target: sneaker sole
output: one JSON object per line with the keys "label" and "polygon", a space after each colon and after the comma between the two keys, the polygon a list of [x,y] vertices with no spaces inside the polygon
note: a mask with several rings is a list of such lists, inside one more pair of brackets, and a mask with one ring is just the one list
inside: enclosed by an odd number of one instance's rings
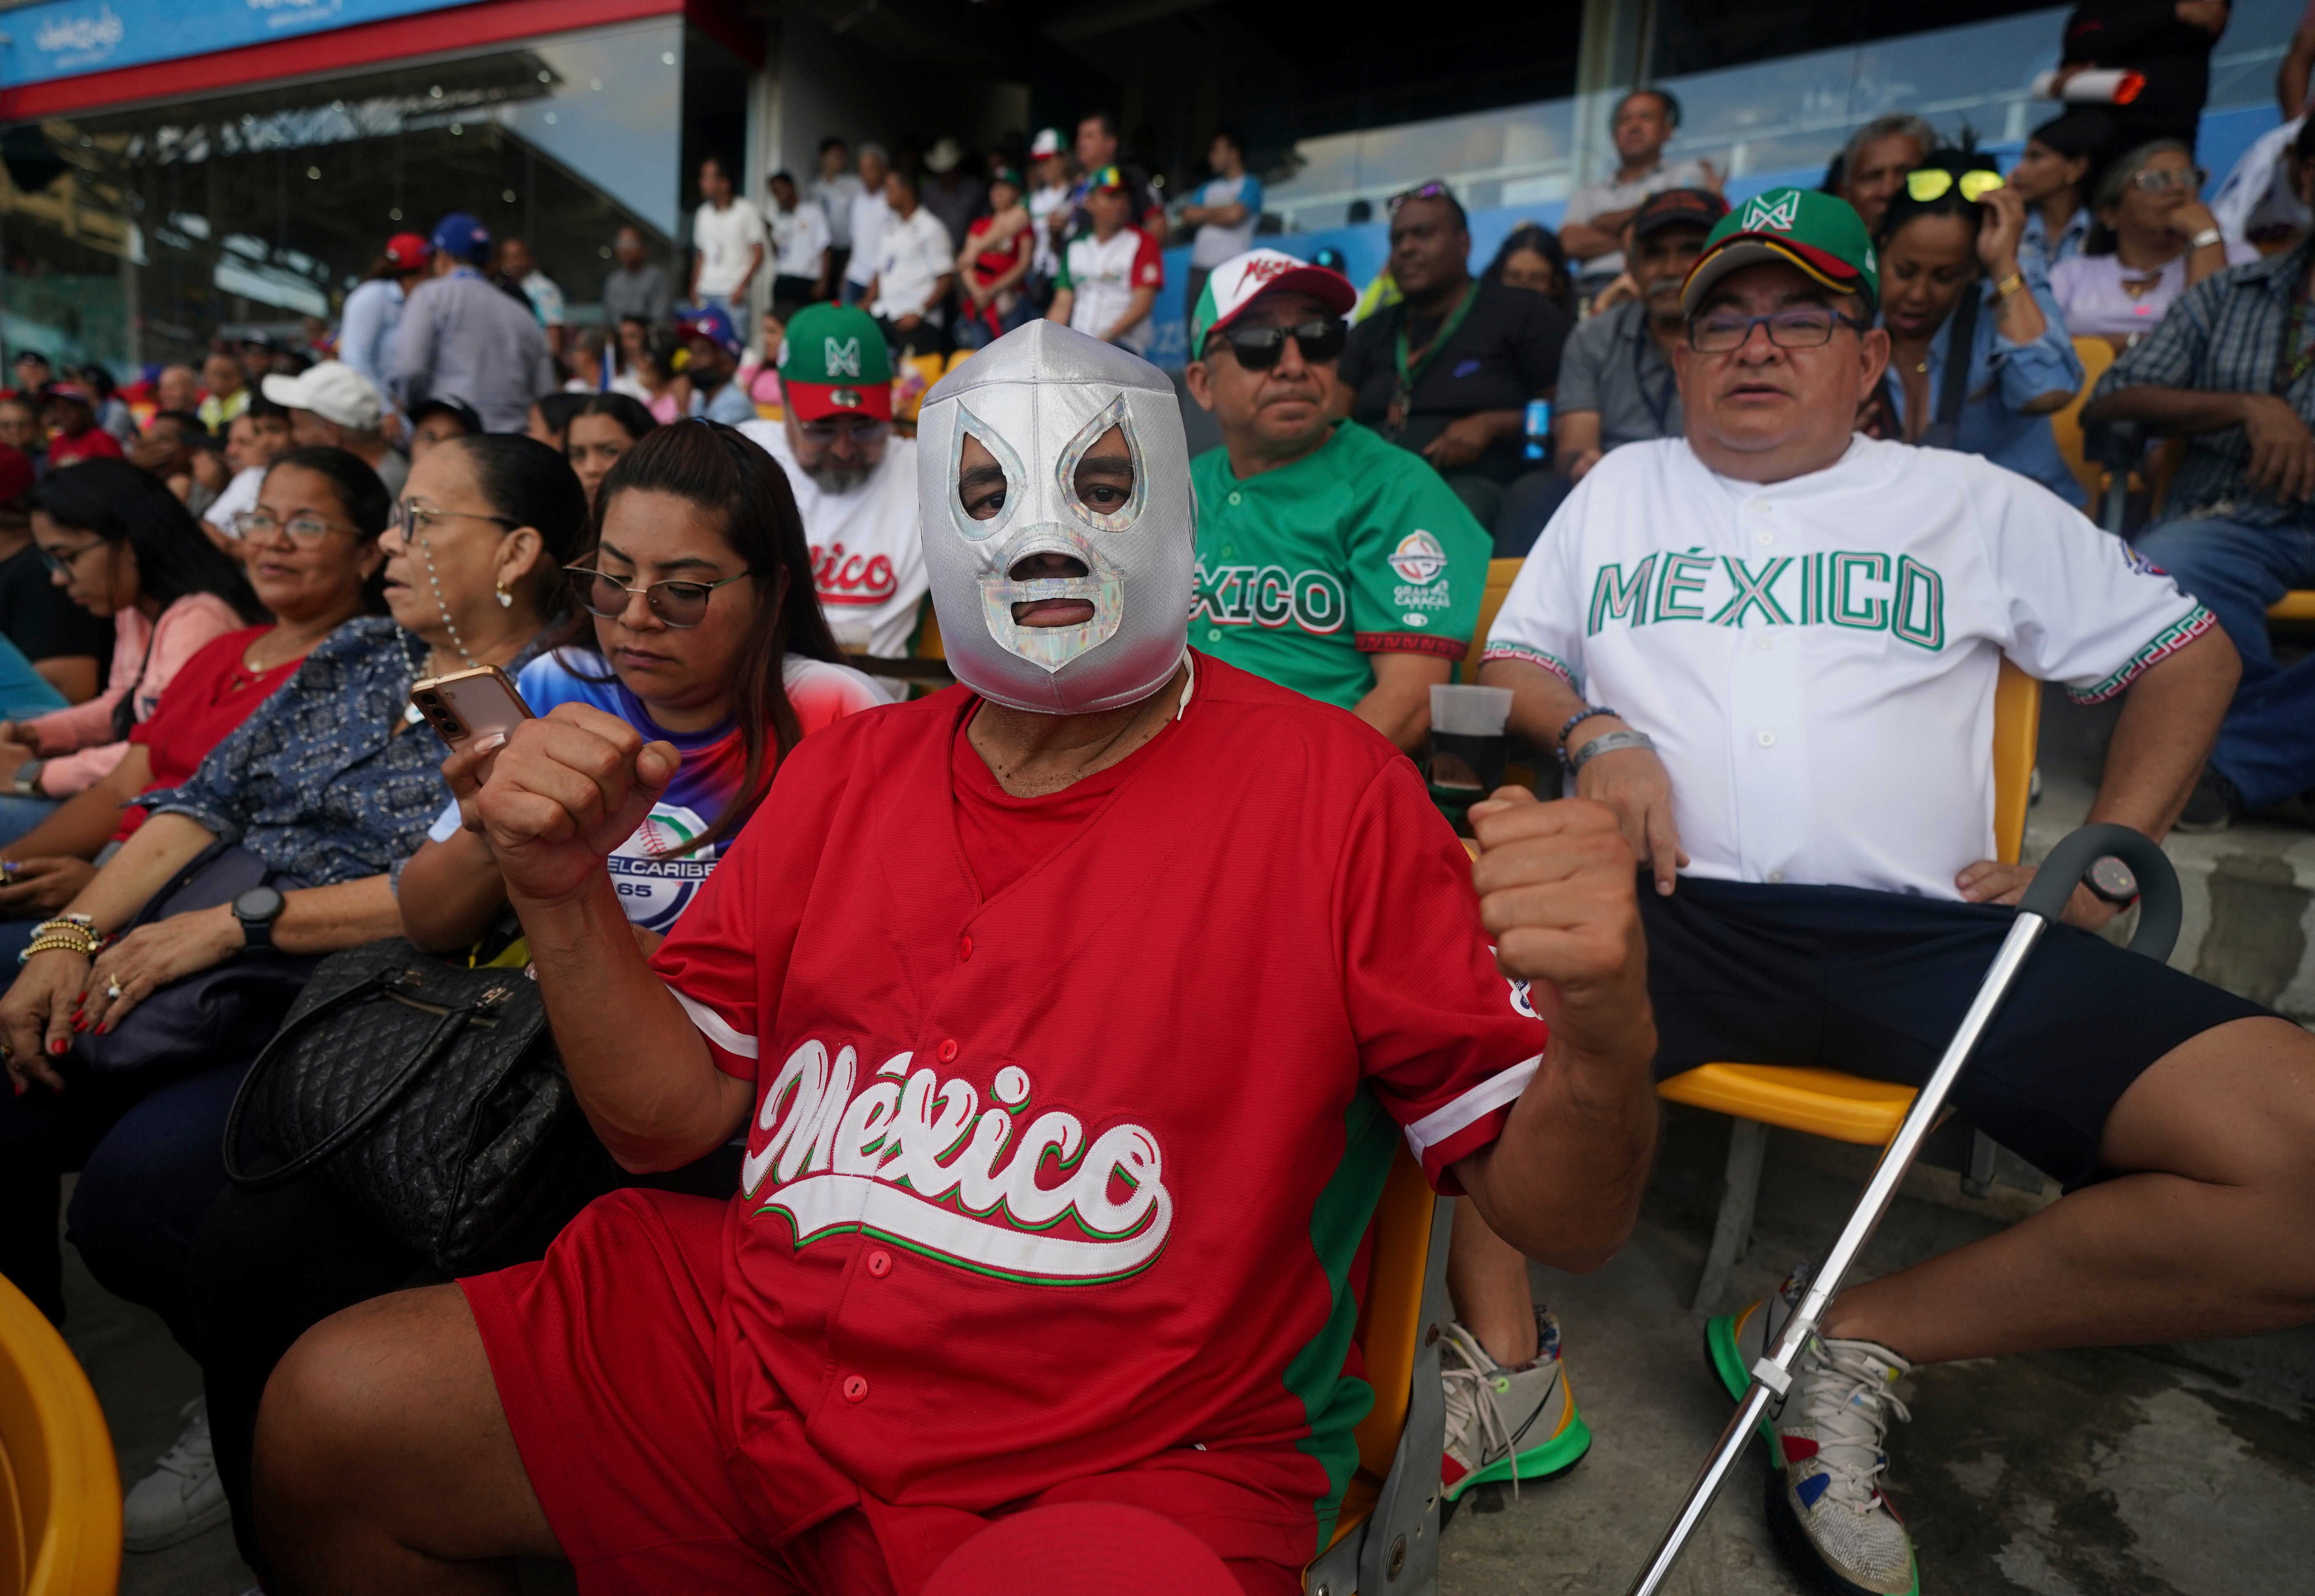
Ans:
{"label": "sneaker sole", "polygon": [[1445,1503],[1456,1503],[1475,1485],[1516,1478],[1523,1483],[1552,1480],[1572,1470],[1588,1452],[1592,1443],[1592,1432],[1579,1413],[1564,1370],[1561,1378],[1567,1398],[1567,1411],[1559,1432],[1545,1444],[1503,1459],[1466,1476],[1442,1493]]}
{"label": "sneaker sole", "polygon": [[208,1533],[229,1521],[231,1510],[230,1503],[221,1503],[213,1510],[188,1521],[182,1527],[159,1536],[133,1538],[124,1534],[123,1551],[135,1554],[145,1554],[170,1548]]}
{"label": "sneaker sole", "polygon": [[[1791,1503],[1780,1471],[1771,1471],[1766,1480],[1765,1516],[1783,1563],[1802,1584],[1819,1596],[1887,1596],[1849,1581],[1827,1563],[1799,1521]],[[1920,1589],[1917,1558],[1911,1558],[1909,1539],[1909,1556],[1911,1582],[1903,1596],[1920,1596]]]}
{"label": "sneaker sole", "polygon": [[[1705,1329],[1704,1346],[1707,1362],[1734,1403],[1743,1403],[1752,1383],[1750,1371],[1743,1362],[1738,1342],[1742,1316],[1719,1316],[1709,1320]],[[1773,1419],[1764,1415],[1758,1424],[1758,1433],[1768,1450],[1772,1474],[1782,1472],[1781,1452],[1776,1443]]]}

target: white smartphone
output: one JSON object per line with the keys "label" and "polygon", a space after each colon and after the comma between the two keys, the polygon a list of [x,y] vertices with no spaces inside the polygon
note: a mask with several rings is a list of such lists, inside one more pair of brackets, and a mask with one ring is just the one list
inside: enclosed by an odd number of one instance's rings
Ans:
{"label": "white smartphone", "polygon": [[475,738],[494,736],[501,742],[522,720],[535,718],[510,678],[496,666],[483,666],[421,680],[412,685],[411,698],[416,709],[454,750]]}

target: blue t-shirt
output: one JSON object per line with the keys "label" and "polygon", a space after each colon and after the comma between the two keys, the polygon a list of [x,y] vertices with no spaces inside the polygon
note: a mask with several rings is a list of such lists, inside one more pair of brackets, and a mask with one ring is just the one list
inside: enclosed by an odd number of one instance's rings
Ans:
{"label": "blue t-shirt", "polygon": [[[639,829],[606,860],[629,922],[651,930],[665,932],[690,903],[732,838],[684,852],[741,796],[747,752],[736,722],[730,719],[702,732],[679,733],[660,727],[641,700],[618,681],[605,660],[590,651],[566,649],[543,653],[520,671],[516,683],[526,705],[539,717],[565,703],[583,704],[624,720],[651,740],[670,741],[680,755],[679,769]],[[808,733],[835,718],[886,702],[869,678],[847,667],[791,655],[784,662],[785,686],[802,732]],[[455,802],[428,832],[432,840],[446,841],[459,830],[462,818]],[[768,749],[760,780],[768,784],[773,760]]]}
{"label": "blue t-shirt", "polygon": [[44,678],[40,677],[13,641],[0,635],[0,719],[17,720],[27,719],[68,706],[66,699]]}

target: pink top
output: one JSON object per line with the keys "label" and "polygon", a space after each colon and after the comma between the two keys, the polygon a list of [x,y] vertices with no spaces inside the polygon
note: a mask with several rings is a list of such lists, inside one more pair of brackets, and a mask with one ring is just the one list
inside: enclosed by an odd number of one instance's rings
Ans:
{"label": "pink top", "polygon": [[177,599],[153,623],[133,606],[115,614],[116,638],[107,689],[88,701],[24,723],[38,734],[40,751],[46,760],[37,783],[43,795],[59,799],[80,793],[113,770],[129,745],[113,738],[113,708],[134,687],[133,720],[141,723],[150,716],[163,692],[184,663],[214,639],[247,624],[224,598],[207,593],[194,593]]}

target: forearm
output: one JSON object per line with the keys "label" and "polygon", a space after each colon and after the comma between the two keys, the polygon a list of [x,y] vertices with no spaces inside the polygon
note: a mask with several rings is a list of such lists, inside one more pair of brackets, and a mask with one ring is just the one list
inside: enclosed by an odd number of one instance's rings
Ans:
{"label": "forearm", "polygon": [[386,875],[381,873],[322,887],[294,890],[286,894],[284,909],[272,926],[272,942],[281,951],[294,954],[313,955],[334,953],[401,934],[400,914]]}
{"label": "forearm", "polygon": [[2107,752],[2104,774],[2088,820],[2124,823],[2160,841],[2188,800],[2240,676],[2239,656],[2223,633],[2215,626],[2151,668],[2128,689]]}
{"label": "forearm", "polygon": [[7,847],[6,856],[14,859],[49,857],[93,858],[121,824],[121,805],[135,795],[137,786],[122,791],[124,772],[133,764],[149,772],[149,764],[132,749],[111,775],[72,796],[39,825]]}
{"label": "forearm", "polygon": [[1562,245],[1567,253],[1580,262],[1586,262],[1616,251],[1619,246],[1617,235],[1590,222],[1569,222],[1563,225],[1560,233]]}
{"label": "forearm", "polygon": [[2200,433],[2242,424],[2253,395],[2166,387],[2148,385],[2120,388],[2092,400],[2081,412],[2085,422],[2142,421],[2161,433]]}
{"label": "forearm", "polygon": [[1512,735],[1547,754],[1557,749],[1560,726],[1587,705],[1572,686],[1561,676],[1522,660],[1499,659],[1483,662],[1478,672],[1479,685],[1510,688],[1514,693],[1507,727]]}
{"label": "forearm", "polygon": [[1649,1071],[1656,1040],[1652,1016],[1644,998],[1610,1053],[1583,1053],[1555,1034],[1497,1142],[1455,1166],[1457,1176],[1495,1232],[1523,1254],[1552,1266],[1582,1272],[1604,1264],[1629,1235],[1645,1183],[1658,1131],[1659,1112]]}
{"label": "forearm", "polygon": [[[1420,749],[1430,733],[1430,679],[1379,672],[1375,684],[1354,707],[1353,713],[1406,752],[1413,753]],[[1433,657],[1425,655],[1377,656],[1373,659],[1397,658],[1432,664]],[[1446,661],[1438,661],[1437,678],[1442,683],[1450,668]]]}
{"label": "forearm", "polygon": [[1555,416],[1555,466],[1563,472],[1573,475],[1574,467],[1585,455],[1599,448],[1601,433],[1600,412],[1596,411],[1575,411],[1559,410]]}
{"label": "forearm", "polygon": [[445,954],[473,945],[507,903],[506,892],[486,844],[474,833],[461,830],[446,842],[426,841],[404,868],[398,889],[399,932],[421,950]]}
{"label": "forearm", "polygon": [[208,829],[187,816],[173,813],[150,817],[69,906],[67,912],[90,916],[98,932],[109,935],[124,927],[161,887],[217,838]]}
{"label": "forearm", "polygon": [[605,873],[573,900],[552,904],[513,899],[529,941],[533,965],[568,1075],[593,1129],[621,1166],[636,1173],[678,1168],[696,1161],[729,1139],[746,1117],[751,1089],[716,1067],[703,1037],[670,991],[649,968]]}

